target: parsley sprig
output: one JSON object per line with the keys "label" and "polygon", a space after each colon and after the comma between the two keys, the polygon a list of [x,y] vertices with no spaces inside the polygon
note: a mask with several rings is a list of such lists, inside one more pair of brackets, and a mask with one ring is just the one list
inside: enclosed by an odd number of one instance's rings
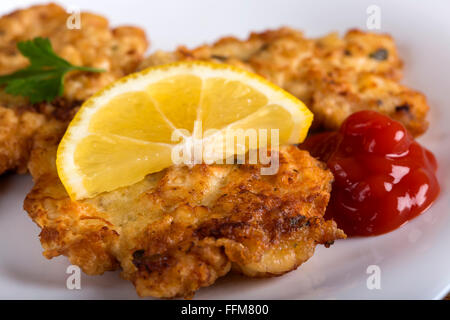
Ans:
{"label": "parsley sprig", "polygon": [[18,50],[30,61],[30,65],[25,68],[8,75],[0,76],[0,85],[6,85],[5,92],[9,94],[28,97],[31,103],[35,103],[44,101],[51,102],[55,97],[62,96],[64,89],[64,76],[69,72],[74,70],[92,72],[103,72],[106,70],[80,66],[75,66],[57,55],[53,50],[50,42],[48,38],[37,37],[32,40],[20,42],[17,43]]}

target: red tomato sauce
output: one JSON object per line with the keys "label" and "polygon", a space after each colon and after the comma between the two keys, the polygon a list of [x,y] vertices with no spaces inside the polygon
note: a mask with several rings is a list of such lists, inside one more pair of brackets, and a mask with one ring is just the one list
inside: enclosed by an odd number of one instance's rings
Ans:
{"label": "red tomato sauce", "polygon": [[393,230],[426,210],[438,196],[440,189],[436,176],[437,163],[433,154],[414,140],[401,123],[374,111],[360,111],[347,118],[338,132],[318,134],[307,139],[300,147],[326,163],[333,174],[335,179],[325,217],[334,219],[340,228],[350,236],[368,236],[382,234]]}

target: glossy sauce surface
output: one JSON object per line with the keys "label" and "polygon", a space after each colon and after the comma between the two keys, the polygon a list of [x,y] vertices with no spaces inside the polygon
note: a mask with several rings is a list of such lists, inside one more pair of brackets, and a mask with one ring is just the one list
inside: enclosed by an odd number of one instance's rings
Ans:
{"label": "glossy sauce surface", "polygon": [[332,218],[350,236],[366,236],[382,234],[393,230],[426,210],[438,196],[440,189],[436,176],[437,163],[433,154],[415,141],[400,123],[374,111],[360,111],[348,117],[338,132],[318,134],[311,137],[299,147],[309,150],[312,155],[327,163],[335,178],[330,201],[326,213],[326,218]]}

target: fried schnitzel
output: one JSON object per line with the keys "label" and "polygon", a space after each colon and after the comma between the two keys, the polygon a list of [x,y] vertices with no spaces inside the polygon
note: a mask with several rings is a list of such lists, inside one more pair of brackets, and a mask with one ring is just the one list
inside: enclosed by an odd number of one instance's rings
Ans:
{"label": "fried schnitzel", "polygon": [[29,8],[15,11],[0,18],[0,75],[8,74],[25,67],[29,62],[21,55],[16,47],[17,42],[32,39],[36,37],[46,37],[50,39],[53,48],[57,54],[71,63],[77,65],[103,68],[107,72],[97,73],[75,72],[68,74],[65,80],[65,90],[63,96],[50,103],[43,103],[31,105],[25,98],[11,96],[0,90],[0,174],[8,170],[25,171],[34,134],[41,125],[51,119],[57,119],[65,121],[72,118],[77,107],[86,99],[106,85],[134,71],[143,58],[148,45],[144,31],[136,27],[122,26],[111,29],[106,18],[101,16],[83,12],[80,15],[81,29],[68,29],[66,25],[69,14],[61,7],[55,4],[33,6]]}
{"label": "fried schnitzel", "polygon": [[[7,132],[3,134],[33,137],[34,142],[28,167],[36,184],[25,200],[24,208],[41,229],[40,239],[47,258],[65,255],[88,274],[98,274],[121,268],[123,277],[134,284],[139,295],[169,298],[174,297],[191,297],[198,288],[211,285],[232,270],[254,277],[277,276],[295,269],[311,257],[317,244],[331,245],[334,240],[345,238],[345,234],[331,221],[325,221],[323,217],[329,198],[333,177],[322,163],[292,145],[280,148],[280,169],[275,176],[260,175],[260,165],[215,165],[175,166],[147,176],[144,180],[133,185],[83,200],[71,201],[56,172],[55,163],[57,146],[78,103],[120,74],[112,72],[105,83],[98,78],[105,74],[74,74],[68,77],[65,95],[53,103],[30,107],[16,98],[5,98],[3,104],[8,108],[0,120],[15,124],[15,132],[26,131],[20,134]],[[427,126],[425,118],[428,108],[424,96],[400,84],[402,64],[391,37],[352,30],[341,39],[335,34],[316,39],[305,38],[302,33],[288,28],[252,34],[248,40],[224,38],[212,45],[207,45],[191,50],[181,47],[174,52],[157,52],[148,58],[140,68],[182,60],[208,60],[236,65],[261,75],[294,94],[306,103],[315,113],[315,130],[334,130],[349,114],[362,109],[375,109],[400,120],[415,136],[423,133]],[[135,36],[136,42],[121,43],[113,31],[106,42],[116,41],[121,53],[114,57],[112,46],[106,55],[112,65],[130,52],[122,48],[134,48],[129,70],[123,66],[116,67],[123,73],[132,71],[146,47],[136,49],[145,37]],[[97,67],[105,67],[94,63],[99,53],[80,61],[73,60],[55,43],[55,50],[70,62]],[[10,153],[9,158],[22,165],[26,162],[24,155]],[[93,44],[85,41],[73,46],[79,49]],[[30,120],[27,111],[37,118]],[[12,116],[24,117],[13,121]]]}
{"label": "fried schnitzel", "polygon": [[265,277],[281,275],[296,268],[311,257],[317,244],[331,245],[334,240],[346,237],[333,221],[324,221],[323,215],[329,199],[333,177],[323,164],[294,146],[281,147],[280,152],[280,169],[276,175],[264,176],[260,174],[261,165],[215,165],[175,166],[148,176],[141,182],[85,200],[71,201],[59,179],[55,168],[56,148],[66,127],[60,122],[54,121],[44,125],[38,134],[29,167],[36,184],[26,199],[24,206],[29,215],[42,229],[40,237],[46,258],[65,255],[88,274],[101,274],[106,271],[121,268],[123,277],[133,282],[140,296],[165,297],[191,297],[200,287],[209,286],[232,269],[251,277]]}
{"label": "fried schnitzel", "polygon": [[158,51],[145,60],[141,68],[182,60],[205,60],[232,64],[259,74],[296,96],[306,104],[315,115],[314,130],[336,130],[348,115],[364,109],[376,110],[402,122],[413,135],[421,135],[427,128],[426,114],[429,108],[423,95],[400,84],[399,81],[402,76],[402,63],[398,55],[393,39],[388,35],[369,33],[351,29],[342,39],[334,33],[315,39],[306,39],[301,32],[288,28],[282,28],[258,33],[252,33],[247,40],[241,40],[231,37],[222,38],[212,45],[204,45],[191,50],[183,46],[172,52]]}

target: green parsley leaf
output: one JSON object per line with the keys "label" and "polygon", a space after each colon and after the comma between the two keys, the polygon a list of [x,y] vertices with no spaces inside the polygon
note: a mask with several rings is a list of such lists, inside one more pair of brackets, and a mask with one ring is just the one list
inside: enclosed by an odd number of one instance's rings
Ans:
{"label": "green parsley leaf", "polygon": [[30,65],[25,68],[8,75],[0,76],[0,85],[6,85],[5,92],[9,94],[28,97],[31,103],[35,103],[45,101],[50,102],[56,97],[62,95],[64,90],[64,76],[69,72],[74,70],[92,72],[103,72],[106,70],[79,66],[75,66],[57,55],[53,50],[49,39],[38,37],[32,40],[20,42],[17,45],[18,50],[30,60]]}

